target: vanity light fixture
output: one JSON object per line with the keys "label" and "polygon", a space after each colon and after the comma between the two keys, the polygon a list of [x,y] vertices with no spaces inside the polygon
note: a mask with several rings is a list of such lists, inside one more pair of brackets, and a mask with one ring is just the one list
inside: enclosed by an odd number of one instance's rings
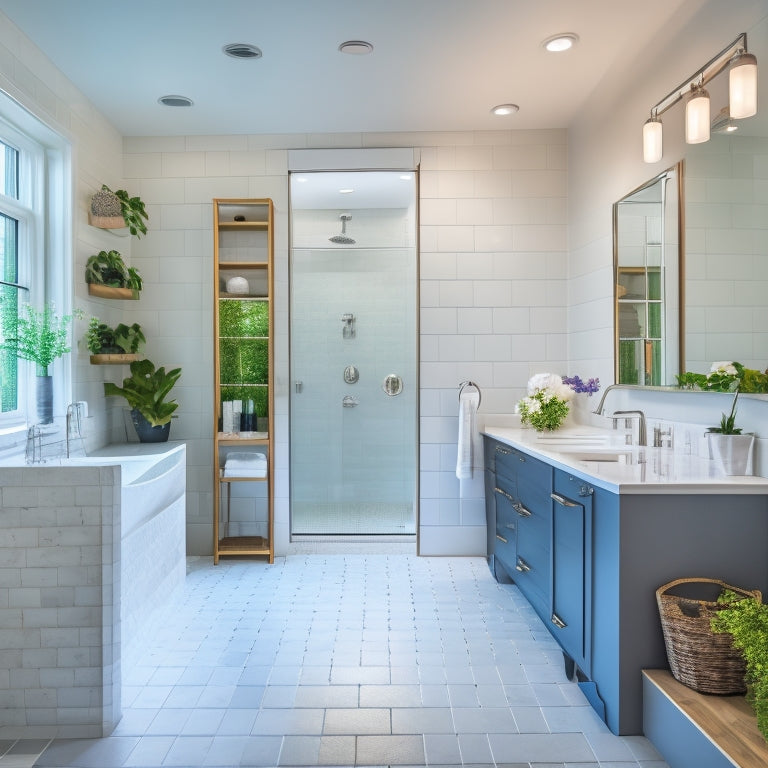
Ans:
{"label": "vanity light fixture", "polygon": [[491,109],[492,114],[499,116],[505,116],[513,114],[519,112],[519,106],[515,104],[510,103],[506,103],[495,106]]}
{"label": "vanity light fixture", "polygon": [[756,57],[741,49],[731,60],[729,75],[729,88],[730,116],[734,119],[741,119],[755,115],[757,111],[757,64]]}
{"label": "vanity light fixture", "polygon": [[663,139],[662,124],[657,115],[653,114],[643,126],[643,142],[644,162],[649,163],[660,162],[663,152]]}
{"label": "vanity light fixture", "polygon": [[704,143],[710,139],[710,99],[709,94],[702,86],[693,86],[690,95],[687,100],[685,109],[686,137],[686,142],[690,144]]}
{"label": "vanity light fixture", "polygon": [[549,52],[562,52],[570,49],[578,42],[579,38],[575,33],[561,33],[548,38],[542,42],[542,46]]}
{"label": "vanity light fixture", "polygon": [[[662,125],[659,116],[679,101],[686,99],[686,143],[703,143],[710,139],[710,98],[704,86],[726,69],[729,69],[729,112],[731,120],[744,118],[757,114],[757,64],[755,56],[747,52],[747,34],[743,33],[700,69],[662,99],[651,110],[650,117],[643,126],[643,158],[646,163],[660,162],[662,155]],[[731,123],[731,130],[735,129],[735,124]]]}

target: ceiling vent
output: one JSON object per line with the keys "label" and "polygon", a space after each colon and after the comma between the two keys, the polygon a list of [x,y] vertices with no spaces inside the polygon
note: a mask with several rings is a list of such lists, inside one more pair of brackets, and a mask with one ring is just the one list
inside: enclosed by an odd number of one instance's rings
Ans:
{"label": "ceiling vent", "polygon": [[229,44],[223,47],[223,51],[229,56],[240,59],[256,59],[262,57],[262,51],[255,45],[240,43],[235,43],[233,44]]}
{"label": "ceiling vent", "polygon": [[158,99],[158,102],[166,106],[173,107],[189,107],[193,105],[193,101],[187,97],[179,95],[166,95]]}

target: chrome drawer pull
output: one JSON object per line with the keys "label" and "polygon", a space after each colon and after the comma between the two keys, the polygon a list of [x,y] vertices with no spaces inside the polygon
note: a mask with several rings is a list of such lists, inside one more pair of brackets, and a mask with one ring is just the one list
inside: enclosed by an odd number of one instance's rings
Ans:
{"label": "chrome drawer pull", "polygon": [[503,496],[507,499],[513,502],[514,505],[515,499],[511,495],[502,489],[498,487],[495,487],[494,490],[497,493]]}
{"label": "chrome drawer pull", "polygon": [[561,629],[565,628],[568,625],[554,613],[553,613],[551,617],[551,622],[556,626]]}
{"label": "chrome drawer pull", "polygon": [[497,532],[496,537],[497,539],[505,544],[508,543],[508,540],[499,534]]}
{"label": "chrome drawer pull", "polygon": [[533,514],[529,510],[522,505],[522,503],[518,503],[513,506],[521,517],[529,517]]}
{"label": "chrome drawer pull", "polygon": [[570,507],[576,507],[580,505],[567,499],[566,498],[555,493],[551,493],[551,498],[555,501],[563,506]]}
{"label": "chrome drawer pull", "polygon": [[510,448],[505,448],[497,444],[495,447],[495,451],[503,455],[508,455],[512,452]]}
{"label": "chrome drawer pull", "polygon": [[531,566],[526,563],[522,558],[518,557],[516,565],[516,570],[520,572],[528,572],[531,570]]}

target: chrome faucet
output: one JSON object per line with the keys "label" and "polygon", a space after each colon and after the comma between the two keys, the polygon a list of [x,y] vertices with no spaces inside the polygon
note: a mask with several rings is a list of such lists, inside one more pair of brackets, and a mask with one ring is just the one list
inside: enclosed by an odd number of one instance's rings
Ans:
{"label": "chrome faucet", "polygon": [[610,416],[610,418],[614,419],[614,424],[619,416],[629,417],[630,416],[637,416],[639,424],[638,433],[638,445],[643,446],[647,445],[646,423],[645,414],[640,410],[619,410],[614,412]]}

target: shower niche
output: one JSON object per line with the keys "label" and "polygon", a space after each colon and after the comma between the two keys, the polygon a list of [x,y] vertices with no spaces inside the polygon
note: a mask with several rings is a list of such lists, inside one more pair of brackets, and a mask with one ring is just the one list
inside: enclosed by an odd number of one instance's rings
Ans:
{"label": "shower niche", "polygon": [[214,199],[214,208],[214,451],[214,511],[213,518],[214,564],[223,556],[259,555],[274,561],[274,523],[273,380],[273,205],[270,199]]}

